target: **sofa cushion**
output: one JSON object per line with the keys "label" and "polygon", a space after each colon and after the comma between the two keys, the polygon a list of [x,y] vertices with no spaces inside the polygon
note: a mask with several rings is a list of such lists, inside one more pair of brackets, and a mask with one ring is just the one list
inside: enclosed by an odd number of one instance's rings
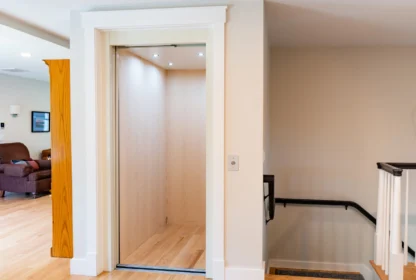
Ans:
{"label": "sofa cushion", "polygon": [[51,160],[35,160],[39,166],[40,168],[40,170],[51,169]]}
{"label": "sofa cushion", "polygon": [[33,172],[33,168],[31,166],[19,164],[4,164],[4,174],[8,176],[19,177],[25,177],[31,173]]}
{"label": "sofa cushion", "polygon": [[35,171],[40,169],[39,164],[35,161],[31,159],[27,160],[12,160],[11,163],[14,164],[18,164],[32,166]]}
{"label": "sofa cushion", "polygon": [[51,176],[51,171],[50,169],[48,170],[44,170],[36,171],[32,173],[28,176],[28,180],[31,181],[37,181],[43,179],[50,178]]}

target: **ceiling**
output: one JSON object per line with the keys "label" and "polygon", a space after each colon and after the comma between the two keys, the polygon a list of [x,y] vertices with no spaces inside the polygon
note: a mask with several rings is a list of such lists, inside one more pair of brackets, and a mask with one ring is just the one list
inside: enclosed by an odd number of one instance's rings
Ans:
{"label": "ceiling", "polygon": [[[6,26],[0,25],[0,74],[5,74],[45,81],[49,81],[49,75],[48,68],[43,61],[45,59],[56,59],[69,58],[69,49],[39,38]],[[30,53],[32,57],[21,57],[22,52]],[[24,72],[20,72],[21,69]]]}
{"label": "ceiling", "polygon": [[[325,46],[412,45],[416,44],[416,0],[266,0],[266,13],[269,37],[273,45],[292,46],[300,46],[311,45]],[[116,6],[114,0],[53,0],[53,6],[49,0],[0,0],[0,11],[43,29],[61,37],[68,38],[70,29],[70,11],[75,10],[100,10],[117,9],[176,6],[215,4],[233,2],[229,0],[118,0]]]}
{"label": "ceiling", "polygon": [[[416,45],[416,0],[266,0],[265,8],[269,38],[272,45],[279,46],[406,46]],[[47,80],[46,68],[39,60],[53,56],[68,57],[69,52],[58,45],[64,46],[68,40],[70,32],[70,17],[71,11],[122,9],[157,7],[190,6],[214,5],[224,3],[231,3],[239,0],[117,0],[116,5],[114,0],[54,0],[52,5],[50,0],[0,0],[0,25],[2,21],[2,16],[6,15],[44,33],[42,38],[54,36],[56,45],[40,39],[26,37],[18,33],[13,35],[11,31],[2,29],[0,35],[1,48],[0,67],[5,68],[20,68],[29,70],[30,72],[17,74],[26,77]],[[19,54],[22,50],[34,53],[30,59],[22,60]],[[32,49],[21,50],[28,47]]]}
{"label": "ceiling", "polygon": [[[167,46],[169,47],[149,47],[129,48],[130,51],[162,68],[169,70],[198,70],[205,69],[205,46],[183,46],[173,47]],[[156,53],[158,56],[154,57]],[[200,56],[201,53],[204,56]],[[169,65],[170,62],[173,65]]]}

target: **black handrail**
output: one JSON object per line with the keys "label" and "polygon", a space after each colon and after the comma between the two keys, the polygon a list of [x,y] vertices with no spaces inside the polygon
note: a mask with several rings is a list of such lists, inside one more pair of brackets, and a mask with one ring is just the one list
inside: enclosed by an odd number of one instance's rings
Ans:
{"label": "black handrail", "polygon": [[[357,210],[376,226],[376,222],[377,224],[376,218],[371,215],[371,214],[358,204],[352,201],[332,200],[305,199],[278,198],[275,198],[275,204],[283,204],[285,208],[287,204],[313,205],[328,206],[344,206],[346,210],[350,207],[354,208]],[[415,259],[415,252],[412,248],[408,247],[408,253]],[[402,247],[404,247],[404,242],[402,242]]]}
{"label": "black handrail", "polygon": [[378,162],[377,165],[378,169],[381,169],[395,176],[399,176],[398,177],[402,176],[403,170],[410,169],[416,169],[416,163],[394,163],[382,162]]}

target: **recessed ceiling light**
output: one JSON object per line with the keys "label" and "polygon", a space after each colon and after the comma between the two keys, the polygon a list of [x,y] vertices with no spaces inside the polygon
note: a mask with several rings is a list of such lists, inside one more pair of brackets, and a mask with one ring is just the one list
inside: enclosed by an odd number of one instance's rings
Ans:
{"label": "recessed ceiling light", "polygon": [[23,57],[31,57],[31,53],[26,52],[22,52],[21,55]]}
{"label": "recessed ceiling light", "polygon": [[171,62],[168,63],[169,66],[173,66],[173,63]]}
{"label": "recessed ceiling light", "polygon": [[159,57],[159,54],[155,53],[156,54],[153,54],[154,59],[155,58]]}
{"label": "recessed ceiling light", "polygon": [[204,53],[203,52],[199,52],[198,55],[199,57],[203,57],[204,55]]}

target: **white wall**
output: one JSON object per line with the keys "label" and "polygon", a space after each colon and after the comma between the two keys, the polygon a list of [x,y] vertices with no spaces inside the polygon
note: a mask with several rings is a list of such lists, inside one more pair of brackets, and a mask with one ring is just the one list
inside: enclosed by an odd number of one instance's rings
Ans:
{"label": "white wall", "polygon": [[[264,23],[263,18],[264,0],[239,1],[217,0],[198,1],[196,5],[228,5],[225,38],[225,63],[226,67],[225,94],[225,116],[226,120],[225,135],[225,153],[240,155],[240,170],[236,172],[226,172],[225,187],[225,251],[226,279],[263,279],[263,251],[262,247],[263,235],[263,192],[262,188],[263,162],[263,52]],[[89,246],[86,239],[88,227],[83,219],[76,218],[85,216],[87,209],[85,194],[88,190],[88,178],[85,172],[86,161],[85,157],[87,133],[84,119],[88,109],[84,107],[86,96],[84,92],[83,53],[84,44],[79,11],[71,14],[71,101],[72,113],[72,140],[73,161],[78,164],[73,166],[74,213],[74,252],[75,260],[70,264],[73,271],[83,264],[85,259],[95,268],[97,260],[94,251],[89,254]],[[130,9],[162,7],[195,6],[195,1],[170,1],[156,3],[152,2],[130,6]],[[121,9],[116,4],[113,9]]]}
{"label": "white wall", "polygon": [[[31,157],[35,159],[40,159],[40,155],[42,150],[51,148],[51,138],[50,133],[31,133],[31,111],[50,111],[50,92],[49,83],[35,80],[0,74],[0,122],[5,122],[5,129],[0,129],[0,143],[15,142],[22,142],[28,147]],[[15,118],[10,115],[9,110],[9,105],[20,105],[21,109],[20,115]]]}
{"label": "white wall", "polygon": [[[393,48],[285,49],[273,48],[271,60],[272,156],[271,171],[276,177],[276,197],[348,200],[357,202],[375,216],[377,204],[378,172],[375,165],[377,161],[416,162],[416,85],[415,81],[416,67],[416,48]],[[355,211],[332,207],[311,207],[290,206],[276,208],[276,219],[268,225],[269,258],[309,262],[358,263],[368,265],[368,261],[373,258],[373,240],[375,227]],[[416,205],[412,204],[411,211],[416,214]],[[416,200],[416,190],[411,197]]]}

